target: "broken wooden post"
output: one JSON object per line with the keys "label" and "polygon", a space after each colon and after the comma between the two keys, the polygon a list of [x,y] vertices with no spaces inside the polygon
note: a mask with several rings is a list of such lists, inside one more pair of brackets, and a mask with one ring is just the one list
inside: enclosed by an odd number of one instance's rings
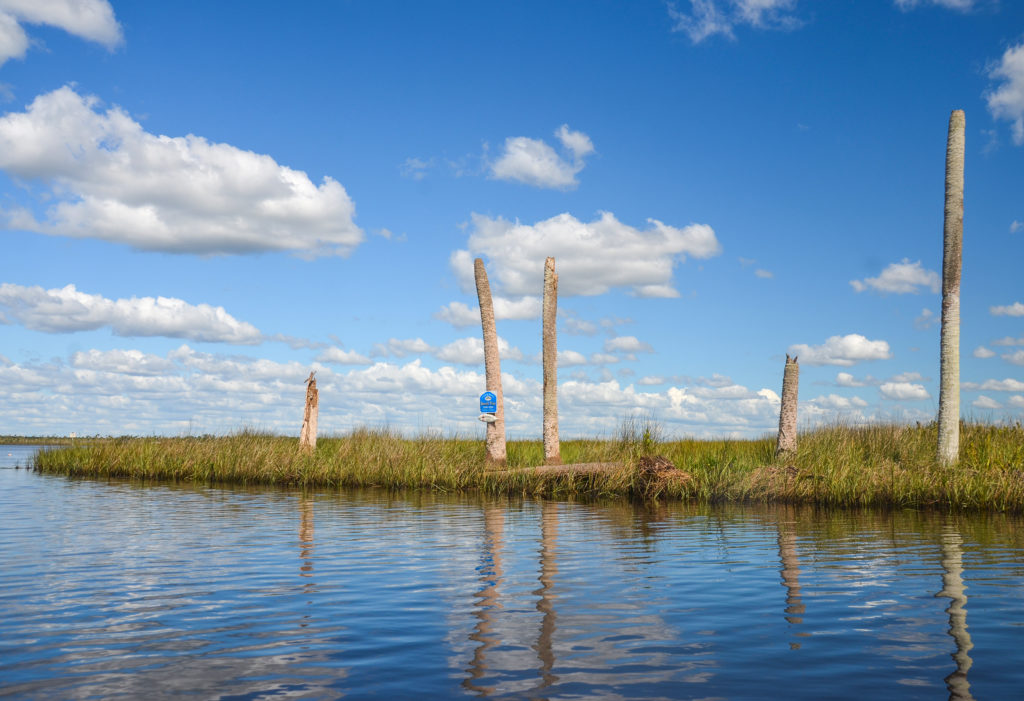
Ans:
{"label": "broken wooden post", "polygon": [[306,383],[307,387],[304,418],[300,434],[300,449],[311,454],[315,450],[317,437],[318,407],[318,391],[316,386],[315,371],[311,371]]}
{"label": "broken wooden post", "polygon": [[965,114],[961,109],[951,112],[948,129],[945,181],[944,230],[941,327],[940,334],[940,390],[938,416],[938,462],[947,466],[957,463],[959,448],[960,393],[960,292],[962,257],[964,191]]}
{"label": "broken wooden post", "polygon": [[493,420],[486,423],[486,449],[488,466],[500,467],[506,465],[506,445],[500,363],[500,358],[492,298],[487,275],[482,259],[476,258],[474,264],[474,271],[481,316],[484,350],[486,390],[496,395],[496,409]]}
{"label": "broken wooden post", "polygon": [[557,332],[556,328],[558,276],[555,272],[555,258],[549,257],[545,260],[542,314],[543,401],[543,441],[545,465],[560,465],[561,461],[558,428],[557,377]]}
{"label": "broken wooden post", "polygon": [[799,369],[796,355],[792,358],[786,353],[786,359],[782,390],[778,436],[777,441],[776,456],[795,452],[797,445],[797,416]]}

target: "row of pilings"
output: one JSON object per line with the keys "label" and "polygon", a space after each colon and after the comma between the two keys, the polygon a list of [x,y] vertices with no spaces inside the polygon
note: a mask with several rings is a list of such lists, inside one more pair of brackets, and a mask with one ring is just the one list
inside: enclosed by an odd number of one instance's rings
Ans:
{"label": "row of pilings", "polygon": [[[964,201],[965,116],[963,110],[953,110],[948,125],[945,171],[945,195],[943,237],[942,305],[940,351],[940,386],[937,457],[940,464],[951,465],[957,461],[959,449],[959,358],[960,290]],[[499,349],[491,291],[483,259],[474,260],[474,273],[481,318],[484,352],[486,390],[496,396],[496,411],[486,425],[486,453],[488,466],[504,467],[507,457]],[[542,315],[543,413],[543,444],[545,465],[561,465],[558,426],[557,389],[557,335],[556,331],[558,278],[553,257],[548,257],[544,264]],[[799,371],[798,358],[787,355],[784,368],[776,451],[776,457],[794,454],[797,447],[797,418]],[[310,453],[316,448],[318,400],[314,371],[306,381],[307,389],[304,416],[300,437],[300,448]]]}

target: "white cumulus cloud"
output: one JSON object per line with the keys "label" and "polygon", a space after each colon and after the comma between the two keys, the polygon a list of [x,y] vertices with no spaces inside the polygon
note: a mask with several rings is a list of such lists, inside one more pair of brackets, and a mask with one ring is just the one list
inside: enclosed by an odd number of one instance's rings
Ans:
{"label": "white cumulus cloud", "polygon": [[0,117],[0,168],[16,178],[40,181],[50,189],[40,200],[49,202],[42,220],[25,208],[5,211],[6,226],[47,234],[107,240],[140,249],[175,253],[224,254],[266,251],[292,251],[305,256],[346,255],[363,240],[363,231],[353,223],[354,205],[342,185],[327,176],[318,187],[305,173],[278,164],[273,158],[193,135],[173,137],[148,133],[122,109],[115,107],[101,111],[96,97],[81,96],[68,86],[37,97],[25,111]]}
{"label": "white cumulus cloud", "polygon": [[973,351],[972,355],[977,358],[985,359],[990,358],[995,356],[997,354],[995,352],[983,346],[979,346]]}
{"label": "white cumulus cloud", "polygon": [[990,314],[998,316],[1024,316],[1024,305],[1020,302],[1014,302],[1013,304],[1009,305],[994,306],[990,307]]}
{"label": "white cumulus cloud", "polygon": [[712,227],[695,223],[679,229],[651,218],[648,229],[641,230],[619,222],[613,214],[605,212],[594,222],[581,222],[567,212],[531,225],[473,214],[473,229],[467,242],[468,250],[456,250],[451,257],[452,267],[465,289],[473,290],[473,257],[486,256],[490,284],[511,296],[535,295],[543,289],[543,264],[546,257],[555,256],[559,277],[559,295],[564,296],[604,294],[613,288],[626,288],[637,297],[676,297],[680,295],[672,285],[673,267],[688,255],[697,258],[711,258],[722,251]]}
{"label": "white cumulus cloud", "polygon": [[109,3],[105,0],[0,0],[0,65],[12,58],[20,58],[24,56],[31,42],[21,24],[46,25],[56,27],[80,38],[99,43],[112,50],[123,41],[121,28]]}
{"label": "white cumulus cloud", "polygon": [[104,351],[92,350],[75,352],[71,357],[71,365],[76,368],[89,370],[109,372],[131,375],[141,375],[154,376],[167,374],[174,370],[174,362],[168,358],[144,353],[137,350],[123,350],[117,349]]}
{"label": "white cumulus cloud", "polygon": [[636,336],[621,336],[609,339],[603,345],[604,351],[609,353],[620,352],[627,353],[646,352],[648,353],[653,352],[653,348],[650,344],[640,341]]}
{"label": "white cumulus cloud", "polygon": [[[477,336],[458,339],[438,348],[429,349],[429,353],[441,361],[465,365],[484,365],[484,349],[482,337]],[[499,336],[498,341],[499,356],[503,360],[521,361],[524,357],[522,352],[516,347],[512,346],[503,338]]]}
{"label": "white cumulus cloud", "polygon": [[981,395],[971,403],[973,407],[981,409],[992,410],[1002,409],[1004,407],[997,401],[984,395]]}
{"label": "white cumulus cloud", "polygon": [[113,300],[100,295],[81,292],[73,285],[48,290],[38,286],[26,287],[4,282],[0,287],[0,309],[6,309],[5,316],[29,329],[51,333],[61,333],[92,330],[108,327],[117,336],[160,336],[182,338],[198,341],[252,345],[261,343],[265,338],[254,325],[235,319],[222,308],[204,304],[192,305],[180,299],[163,297],[136,297]]}
{"label": "white cumulus cloud", "polygon": [[491,176],[497,179],[518,181],[535,187],[565,189],[572,188],[578,185],[576,176],[585,166],[584,158],[594,152],[594,146],[590,138],[582,132],[571,130],[564,124],[554,133],[563,146],[564,156],[544,141],[525,137],[510,137],[505,140],[504,149],[500,157],[491,166]]}
{"label": "white cumulus cloud", "polygon": [[844,336],[831,336],[823,345],[813,346],[805,344],[796,344],[787,349],[790,355],[799,356],[799,360],[809,365],[828,365],[851,366],[859,362],[891,358],[890,344],[883,340],[870,340],[859,334],[849,334]]}
{"label": "white cumulus cloud", "polygon": [[320,362],[344,365],[367,365],[372,364],[373,360],[357,352],[345,350],[336,347],[332,347],[325,350],[317,356],[316,360]]}
{"label": "white cumulus cloud", "polygon": [[1012,364],[1024,366],[1024,350],[1017,350],[1015,352],[1001,355],[1002,359]]}
{"label": "white cumulus cloud", "polygon": [[967,390],[996,391],[1019,392],[1024,391],[1024,382],[1013,378],[1007,378],[1002,380],[989,379],[981,383],[969,382],[965,382],[961,383],[961,388]]}
{"label": "white cumulus cloud", "polygon": [[[514,320],[535,319],[540,317],[542,301],[540,297],[526,296],[519,299],[511,299],[500,297],[493,297],[492,302],[496,320]],[[481,320],[479,307],[470,307],[464,303],[456,301],[441,308],[433,317],[459,327],[463,327],[480,324]]]}
{"label": "white cumulus cloud", "polygon": [[868,406],[866,401],[856,396],[849,398],[834,394],[820,396],[810,400],[810,403],[822,408],[841,412],[858,410]]}
{"label": "white cumulus cloud", "polygon": [[570,350],[559,350],[557,353],[557,363],[559,367],[568,367],[586,365],[588,362],[586,356],[578,351]]}
{"label": "white cumulus cloud", "polygon": [[885,382],[880,385],[879,390],[882,397],[892,400],[920,400],[929,399],[930,395],[923,385],[906,382]]}
{"label": "white cumulus cloud", "polygon": [[941,284],[941,279],[938,273],[924,269],[920,261],[911,263],[908,258],[899,263],[892,263],[887,266],[878,277],[850,281],[851,286],[858,292],[862,292],[868,289],[873,289],[879,292],[900,294],[909,293],[917,294],[921,288],[926,288],[935,293],[939,292]]}
{"label": "white cumulus cloud", "polygon": [[993,117],[1010,120],[1014,142],[1018,145],[1024,144],[1024,43],[1006,49],[998,64],[989,69],[989,76],[994,80],[1005,82],[987,93],[987,105]]}

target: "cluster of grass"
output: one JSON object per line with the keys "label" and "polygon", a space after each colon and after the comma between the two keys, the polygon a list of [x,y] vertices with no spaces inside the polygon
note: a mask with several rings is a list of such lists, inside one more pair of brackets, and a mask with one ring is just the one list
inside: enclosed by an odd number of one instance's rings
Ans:
{"label": "cluster of grass", "polygon": [[562,441],[562,458],[565,463],[615,462],[619,467],[600,473],[539,474],[525,468],[544,463],[540,441],[511,441],[508,445],[508,470],[487,470],[482,440],[428,435],[408,439],[388,430],[358,430],[349,435],[319,439],[315,453],[301,453],[296,439],[246,431],[223,437],[90,439],[39,453],[35,460],[36,470],[63,475],[215,483],[270,484],[317,487],[374,487],[515,494],[552,497],[621,495],[636,498],[694,499],[699,501],[775,502],[854,506],[936,507],[1024,511],[1024,427],[998,426],[971,423],[962,425],[960,463],[952,468],[935,463],[936,426],[881,425],[865,427],[834,426],[801,434],[796,454],[775,458],[773,437],[751,440],[661,440],[657,426],[627,424],[616,439]]}

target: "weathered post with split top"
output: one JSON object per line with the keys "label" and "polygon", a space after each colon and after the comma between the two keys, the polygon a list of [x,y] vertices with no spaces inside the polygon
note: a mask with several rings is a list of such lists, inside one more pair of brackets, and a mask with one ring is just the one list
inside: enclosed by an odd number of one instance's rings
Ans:
{"label": "weathered post with split top", "polygon": [[506,465],[506,445],[500,363],[500,359],[492,298],[488,279],[482,259],[476,258],[474,264],[475,279],[481,316],[484,351],[486,389],[495,395],[495,411],[492,419],[486,423],[486,449],[488,466],[499,467]]}
{"label": "weathered post with split top", "polygon": [[543,446],[546,465],[561,465],[561,460],[558,426],[557,379],[557,297],[558,277],[555,271],[555,258],[549,257],[545,260],[542,312],[543,405]]}
{"label": "weathered post with split top", "polygon": [[318,392],[315,377],[315,371],[312,371],[306,381],[307,389],[303,423],[300,434],[300,449],[311,454],[316,448],[318,415]]}
{"label": "weathered post with split top", "polygon": [[797,447],[797,417],[799,368],[796,355],[792,359],[787,353],[784,373],[780,411],[779,428],[777,441],[776,456],[794,453]]}

